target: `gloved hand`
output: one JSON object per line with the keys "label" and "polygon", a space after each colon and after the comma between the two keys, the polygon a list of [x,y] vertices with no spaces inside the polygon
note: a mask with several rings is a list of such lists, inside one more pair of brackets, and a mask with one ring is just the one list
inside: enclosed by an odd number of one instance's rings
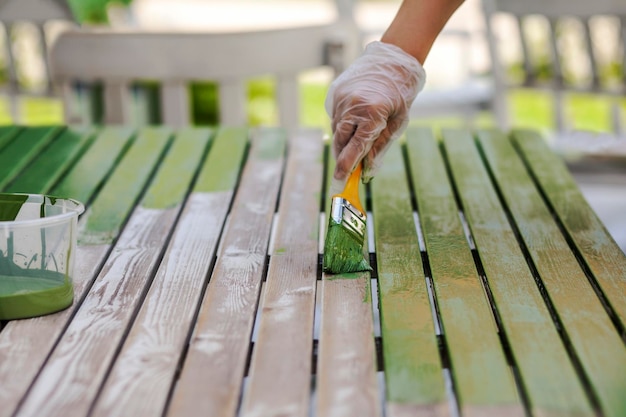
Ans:
{"label": "gloved hand", "polygon": [[394,45],[377,41],[368,44],[363,54],[332,82],[326,97],[325,108],[332,120],[331,125],[333,136],[333,151],[336,159],[335,180],[344,180],[363,158],[364,164],[362,178],[366,184],[374,176],[390,143],[402,134],[408,123],[408,111],[417,94],[424,86],[426,75],[422,65],[413,57]]}

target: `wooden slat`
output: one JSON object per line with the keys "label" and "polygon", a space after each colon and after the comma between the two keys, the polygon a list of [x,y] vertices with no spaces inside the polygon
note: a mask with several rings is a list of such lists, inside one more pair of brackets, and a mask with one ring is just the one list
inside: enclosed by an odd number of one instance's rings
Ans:
{"label": "wooden slat", "polygon": [[[320,331],[316,377],[316,416],[332,416],[351,415],[363,417],[380,416],[382,412],[377,376],[376,348],[375,344],[371,284],[371,275],[368,271],[350,274],[332,275],[322,274]],[[329,158],[326,171],[329,184],[334,168],[334,159]],[[332,197],[329,185],[327,187],[326,206],[327,220]],[[364,202],[365,193],[361,192],[361,198]]]}
{"label": "wooden slat", "polygon": [[468,132],[459,130],[445,130],[443,138],[453,177],[459,192],[465,214],[476,246],[516,365],[529,399],[532,412],[547,416],[575,413],[579,415],[593,415],[593,411],[584,390],[565,349],[515,236],[481,159],[472,137]]}
{"label": "wooden slat", "polygon": [[449,415],[442,368],[424,273],[405,169],[400,146],[397,142],[387,151],[385,163],[372,184],[372,196],[380,298],[381,324],[387,396],[387,413],[389,417],[429,413],[442,416]]}
{"label": "wooden slat", "polygon": [[605,416],[622,416],[626,414],[626,402],[622,391],[614,387],[626,388],[626,350],[620,337],[572,252],[527,172],[525,166],[504,134],[494,131],[481,133],[479,139],[506,203],[517,224],[542,282],[545,287],[584,370],[588,376],[600,401]]}
{"label": "wooden slat", "polygon": [[122,80],[111,80],[106,82],[105,82],[103,91],[104,107],[104,122],[107,124],[130,124],[132,120],[131,117],[131,108],[133,100],[128,81]]}
{"label": "wooden slat", "polygon": [[8,126],[0,126],[0,151],[2,151],[3,147],[12,141],[20,132],[23,128],[19,126],[10,125]]}
{"label": "wooden slat", "polygon": [[[58,313],[26,320],[11,321],[0,331],[0,384],[4,387],[0,392],[0,417],[12,416],[16,408],[27,391],[67,323],[79,304],[76,300],[71,307]],[[56,189],[72,191],[66,196],[84,196],[84,201],[88,200],[102,181],[117,153],[113,144],[127,142],[130,135],[130,131],[116,130],[117,135],[114,135],[112,130],[108,129],[99,138],[106,141],[109,152],[98,152],[98,143],[82,156],[92,169],[84,169],[83,162],[76,164]],[[74,299],[79,300],[91,284],[111,246],[111,245],[77,246],[75,270],[73,275]],[[46,193],[49,191],[41,188],[40,193]],[[15,369],[21,370],[16,374]]]}
{"label": "wooden slat", "polygon": [[464,232],[456,201],[436,139],[430,129],[409,129],[407,133],[407,147],[413,185],[415,189],[419,216],[442,323],[456,389],[456,395],[463,416],[508,415],[524,415],[524,410],[517,392],[514,380],[500,342],[490,305],[485,293]]}
{"label": "wooden slat", "polygon": [[[193,191],[187,201],[180,220],[139,313],[92,412],[94,416],[127,415],[162,415],[196,309],[214,254],[220,232],[230,201],[233,184],[230,191],[200,193]],[[172,163],[160,171],[151,193],[144,198],[142,207],[160,210],[179,209],[196,167],[205,153],[203,149],[208,139],[207,130],[190,130],[180,135],[168,155]],[[245,131],[233,132],[221,132],[214,141],[208,158],[203,164],[203,174],[198,178],[201,183],[206,176],[216,176],[230,172],[238,172],[246,141]],[[227,160],[226,164],[215,164],[219,160]]]}
{"label": "wooden slat", "polygon": [[36,127],[22,130],[16,138],[3,148],[0,157],[0,191],[46,146],[61,131],[61,127]]}
{"label": "wooden slat", "polygon": [[219,114],[220,124],[228,126],[239,126],[247,124],[247,110],[246,85],[243,80],[223,80],[219,82],[218,91]]}
{"label": "wooden slat", "polygon": [[179,80],[174,81],[167,81],[161,84],[160,88],[161,110],[163,123],[173,127],[181,127],[188,126],[191,121],[189,87],[186,82]]}
{"label": "wooden slat", "polygon": [[[170,416],[236,416],[250,345],[250,341],[268,249],[271,227],[281,180],[286,142],[285,131],[278,129],[264,129],[255,133],[250,152],[238,189],[229,218],[229,224],[224,233],[214,270],[199,312],[197,322],[180,377],[169,410]],[[228,201],[223,191],[214,195],[221,201]]]}
{"label": "wooden slat", "polygon": [[49,193],[56,196],[72,198],[87,204],[93,195],[93,191],[99,187],[132,142],[133,130],[129,128],[115,127],[106,127],[100,131],[93,143],[72,169],[71,174],[65,177],[62,182],[55,186]]}
{"label": "wooden slat", "polygon": [[552,208],[567,231],[577,249],[583,257],[585,263],[592,273],[597,283],[624,327],[626,323],[626,257],[587,202],[563,162],[548,149],[547,145],[539,134],[528,131],[519,131],[513,135],[514,144],[519,148],[526,163],[531,167],[537,181],[550,202]]}
{"label": "wooden slat", "polygon": [[258,336],[251,361],[249,383],[243,398],[242,416],[263,415],[271,411],[273,415],[307,416],[309,412],[314,313],[317,271],[320,194],[323,172],[322,154],[323,146],[321,131],[304,130],[295,134],[291,139],[285,176],[278,212],[279,218],[264,292],[261,303],[262,308]]}
{"label": "wooden slat", "polygon": [[77,157],[91,144],[92,140],[95,136],[95,130],[92,128],[68,128],[63,131],[46,149],[44,153],[38,155],[31,163],[28,170],[21,173],[5,190],[7,192],[15,192],[36,193],[42,190],[48,190],[56,183],[64,172],[75,162]]}
{"label": "wooden slat", "polygon": [[[37,378],[17,414],[22,416],[37,415],[43,409],[52,409],[61,416],[82,416],[88,412],[101,384],[113,357],[144,290],[144,285],[151,277],[153,268],[160,258],[163,245],[177,214],[176,209],[154,210],[139,207],[134,212],[90,290]],[[85,215],[87,224],[81,230],[83,244],[102,246],[112,243],[130,209],[129,203],[134,203],[154,169],[170,138],[170,132],[164,129],[147,129],[142,132]]]}

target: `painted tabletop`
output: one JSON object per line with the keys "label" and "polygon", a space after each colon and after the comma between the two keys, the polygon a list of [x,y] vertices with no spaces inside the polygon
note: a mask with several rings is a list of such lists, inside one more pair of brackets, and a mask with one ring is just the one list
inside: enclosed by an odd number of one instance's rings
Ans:
{"label": "painted tabletop", "polygon": [[166,127],[146,127],[1,126],[0,131],[0,192],[45,194],[82,201],[87,210],[79,217],[73,281],[74,301],[66,310],[40,317],[0,322],[0,416],[418,416],[591,416],[620,417],[626,415],[626,258],[582,195],[562,161],[537,132],[484,130],[411,128],[390,147],[376,176],[360,193],[367,215],[367,238],[363,249],[373,271],[334,275],[321,272],[334,159],[322,131],[304,128],[290,134],[279,128],[214,127],[173,130]]}

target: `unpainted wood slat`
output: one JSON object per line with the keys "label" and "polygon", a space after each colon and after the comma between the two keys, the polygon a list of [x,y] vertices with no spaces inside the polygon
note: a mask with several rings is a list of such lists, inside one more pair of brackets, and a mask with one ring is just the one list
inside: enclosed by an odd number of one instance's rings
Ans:
{"label": "unpainted wood slat", "polygon": [[482,285],[459,215],[459,210],[437,142],[431,130],[424,128],[407,130],[407,149],[419,215],[436,296],[455,383],[457,401],[463,416],[479,416],[492,415],[523,416],[524,412],[513,377],[500,342],[490,305]]}
{"label": "unpainted wood slat", "polygon": [[[231,199],[233,182],[229,191],[190,193],[170,243],[131,330],[92,411],[93,416],[128,415],[163,415],[169,394],[194,316],[197,304],[214,257],[218,239]],[[238,172],[247,140],[245,131],[221,132],[213,142],[209,156],[205,161],[201,160],[208,137],[207,131],[194,129],[179,135],[168,155],[175,159],[168,169],[161,169],[152,189],[158,196],[147,195],[142,202],[142,207],[160,210],[166,210],[180,205],[198,164],[202,162],[205,175],[215,176],[224,173],[224,166],[219,167],[212,162],[219,160],[230,161],[229,171]]]}
{"label": "unpainted wood slat", "polygon": [[[351,415],[363,417],[373,417],[380,416],[382,412],[377,376],[377,363],[374,329],[370,271],[335,275],[323,273],[321,286],[320,329],[316,378],[316,415],[320,417],[331,416]],[[329,158],[326,169],[327,187],[326,206],[327,220],[333,193],[330,184],[335,165],[333,158]],[[365,201],[364,187],[361,187],[361,201]],[[364,252],[368,251],[366,238]]]}
{"label": "unpainted wood slat", "polygon": [[587,202],[562,160],[549,150],[548,146],[539,134],[531,131],[518,131],[513,134],[512,139],[525,161],[531,168],[537,181],[556,214],[571,238],[576,248],[583,257],[585,262],[622,325],[626,324],[626,257]]}
{"label": "unpainted wood slat", "polygon": [[[174,208],[159,210],[138,206],[134,211],[98,276],[29,392],[18,412],[20,416],[34,416],[47,406],[60,415],[71,416],[82,416],[88,413],[129,324],[160,256],[179,211]],[[114,207],[120,208],[124,199],[126,204],[135,202],[131,191],[139,193],[155,168],[162,153],[171,139],[169,129],[145,129],[107,184],[113,186],[100,194],[91,209],[97,213],[101,213],[97,204],[113,208],[103,202],[105,198],[118,197]],[[96,224],[98,232],[118,230],[118,225],[102,216]],[[132,165],[136,176],[130,182],[127,170]],[[114,182],[123,175],[125,181],[123,186]],[[111,242],[101,240],[93,244],[100,246]],[[166,166],[171,172],[175,172],[176,166]],[[119,197],[122,192],[126,192],[126,198]],[[141,156],[132,151],[142,150]],[[137,160],[127,158],[133,155]]]}
{"label": "unpainted wood slat", "polygon": [[130,128],[114,127],[105,127],[99,133],[92,144],[72,168],[71,173],[64,177],[62,181],[51,190],[50,194],[62,197],[73,198],[87,204],[93,196],[93,192],[99,187],[106,178],[107,174],[112,170],[132,141],[134,131]]}
{"label": "unpainted wood slat", "polygon": [[[271,228],[282,175],[287,134],[281,129],[262,129],[253,135],[252,147],[238,187],[237,193],[208,287],[200,308],[197,321],[182,370],[172,400],[168,415],[173,416],[236,416],[250,344],[250,340],[267,254]],[[215,195],[217,202],[229,201],[221,191]]]}
{"label": "unpainted wood slat", "polygon": [[0,154],[0,190],[4,189],[9,183],[25,166],[61,132],[62,128],[55,126],[46,126],[44,127],[35,127],[23,129],[15,139],[5,146]]}
{"label": "unpainted wood slat", "polygon": [[67,128],[58,136],[54,140],[46,149],[45,153],[40,154],[33,160],[28,169],[24,171],[6,187],[5,191],[10,192],[35,193],[42,193],[42,190],[47,190],[58,181],[62,174],[73,164],[84,149],[90,145],[95,133],[95,129],[91,128]]}
{"label": "unpainted wood slat", "polygon": [[426,282],[424,273],[403,158],[400,145],[396,142],[386,154],[385,163],[372,184],[372,196],[379,289],[382,339],[387,398],[386,409],[388,417],[402,416],[408,413],[432,413],[426,415],[449,416],[442,368]]}
{"label": "unpainted wood slat", "polygon": [[[0,334],[0,384],[5,388],[0,391],[0,417],[12,416],[66,325],[67,321],[71,319],[80,299],[91,284],[110,249],[110,244],[77,247],[75,271],[72,277],[75,303],[66,310],[53,314],[26,320],[18,320],[7,323]],[[86,200],[93,194],[106,175],[115,155],[115,143],[124,144],[129,138],[129,131],[108,129],[99,138],[107,143],[107,148],[112,152],[103,152],[98,142],[82,158],[92,169],[81,168],[82,162],[74,166],[62,180],[57,189],[64,190],[71,190],[69,196],[85,196]],[[84,223],[84,219],[80,219],[79,225]],[[131,200],[126,204],[132,204]],[[19,373],[14,372],[19,369]]]}
{"label": "unpainted wood slat", "polygon": [[453,178],[458,189],[466,217],[492,294],[516,365],[529,400],[532,412],[547,416],[577,413],[582,416],[594,414],[584,390],[565,349],[528,265],[502,207],[470,133],[462,130],[444,130],[443,139]]}
{"label": "unpainted wood slat", "polygon": [[626,404],[623,393],[617,387],[626,388],[626,350],[620,337],[563,236],[509,140],[503,133],[491,131],[480,133],[479,140],[508,207],[517,224],[542,282],[556,310],[574,349],[598,397],[605,416],[621,416],[626,414]]}
{"label": "unpainted wood slat", "polygon": [[291,74],[279,74],[277,77],[276,93],[277,97],[277,104],[279,111],[279,115],[280,125],[287,128],[288,130],[293,131],[299,126],[300,102],[298,75],[296,72]]}
{"label": "unpainted wood slat", "polygon": [[309,412],[314,313],[317,273],[320,194],[323,172],[322,150],[323,146],[321,131],[313,130],[300,130],[290,139],[287,165],[278,210],[279,218],[264,292],[258,336],[251,360],[249,382],[243,400],[241,416],[274,415],[307,416]]}

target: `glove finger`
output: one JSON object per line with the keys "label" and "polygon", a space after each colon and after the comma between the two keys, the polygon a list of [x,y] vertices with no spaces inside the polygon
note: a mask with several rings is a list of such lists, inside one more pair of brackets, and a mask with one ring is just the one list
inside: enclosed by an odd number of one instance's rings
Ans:
{"label": "glove finger", "polygon": [[342,120],[335,123],[333,129],[334,134],[333,141],[333,153],[336,159],[347,144],[348,144],[355,134],[357,127],[356,123],[352,121],[346,120]]}
{"label": "glove finger", "polygon": [[385,154],[391,143],[403,133],[408,123],[407,119],[403,117],[394,117],[389,120],[385,129],[380,134],[377,140],[372,145],[364,159],[364,164],[362,176],[364,183],[368,183],[376,174],[382,163]]}
{"label": "glove finger", "polygon": [[336,158],[336,165],[334,173],[335,178],[341,180],[346,178],[349,174],[370,150],[375,138],[379,136],[380,132],[386,128],[386,122],[378,123],[368,123],[364,125],[359,125],[351,139],[339,153]]}

